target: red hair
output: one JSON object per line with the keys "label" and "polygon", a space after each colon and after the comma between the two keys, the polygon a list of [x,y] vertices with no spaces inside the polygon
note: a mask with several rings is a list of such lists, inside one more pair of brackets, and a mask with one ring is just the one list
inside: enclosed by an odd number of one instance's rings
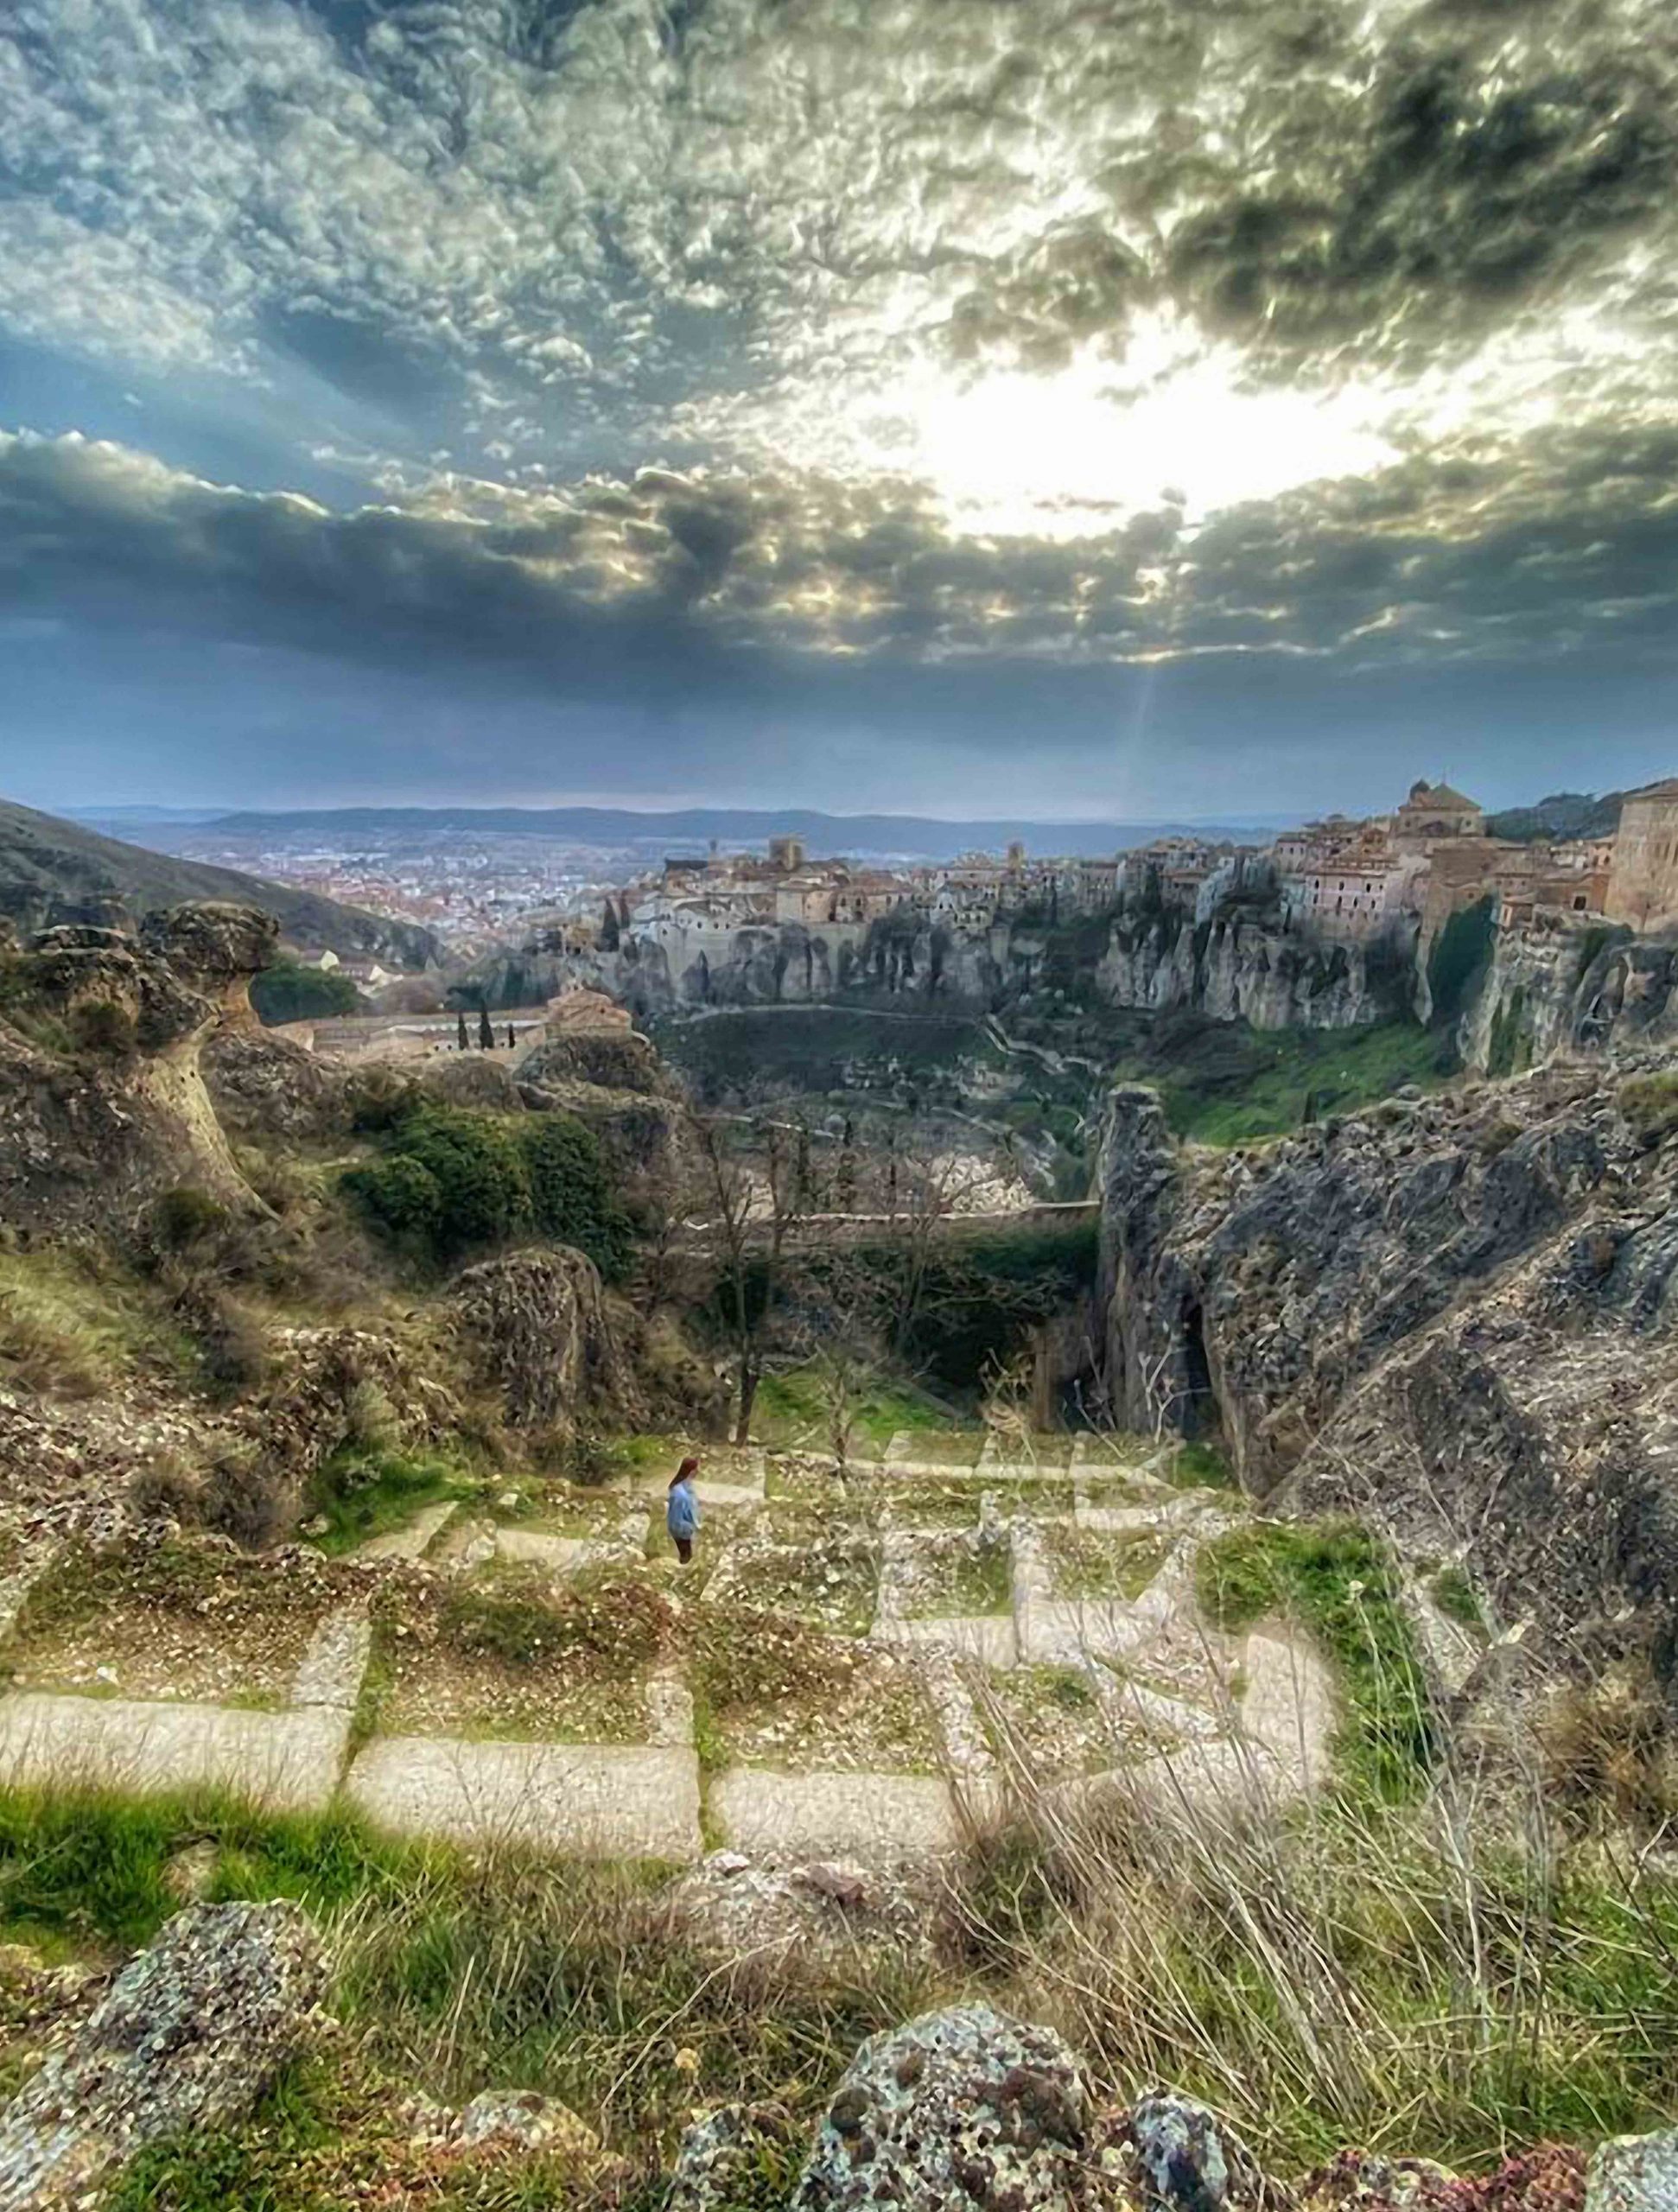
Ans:
{"label": "red hair", "polygon": [[696,1456],[689,1456],[683,1460],[678,1469],[676,1479],[679,1481],[698,1472],[701,1460]]}

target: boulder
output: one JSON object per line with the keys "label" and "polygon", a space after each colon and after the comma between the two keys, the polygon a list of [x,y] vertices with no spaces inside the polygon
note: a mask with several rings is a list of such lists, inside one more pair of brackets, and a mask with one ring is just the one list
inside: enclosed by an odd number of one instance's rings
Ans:
{"label": "boulder", "polygon": [[1281,2212],[1291,2202],[1288,2193],[1267,2179],[1237,2137],[1206,2106],[1164,2089],[1151,2092],[1136,2101],[1119,2133],[1126,2149],[1131,2196],[1144,2212]]}
{"label": "boulder", "polygon": [[789,2117],[779,2107],[733,2103],[701,2115],[684,2131],[663,2203],[664,2212],[735,2212],[742,2203],[760,2202],[766,2171],[777,2171],[788,2156]]}
{"label": "boulder", "polygon": [[980,2212],[1064,2212],[1089,2202],[1092,2116],[1089,2090],[1077,2063],[1060,2038],[1048,2029],[1017,2023],[982,2005],[949,2008],[869,2039],[859,2050],[832,2101],[793,2200],[793,2212],[851,2212],[852,2208],[892,2206],[895,2212],[945,2212],[956,2204]]}
{"label": "boulder", "polygon": [[585,1255],[568,1247],[524,1249],[467,1268],[456,1279],[453,1294],[477,1380],[499,1393],[505,1419],[514,1427],[572,1431],[582,1422],[629,1411],[633,1383],[609,1316],[598,1270]]}
{"label": "boulder", "polygon": [[1615,2139],[1601,2145],[1589,2164],[1584,2195],[1584,2212],[1670,2212],[1678,2203],[1678,2127],[1648,2135]]}
{"label": "boulder", "polygon": [[327,1977],[326,1956],[312,1922],[294,1904],[194,1905],[169,1923],[152,1945],[130,1962],[68,2044],[50,2056],[0,2117],[0,2212],[49,2212],[90,2200],[101,2183],[146,2145],[186,2131],[224,2128],[246,2113],[285,2064],[303,2052],[319,2031]]}
{"label": "boulder", "polygon": [[347,1136],[352,1121],[349,1089],[340,1067],[314,1054],[290,1039],[251,1025],[228,1026],[214,1030],[206,1041],[201,1058],[202,1071],[212,1103],[224,1128],[238,1138],[321,1142]]}

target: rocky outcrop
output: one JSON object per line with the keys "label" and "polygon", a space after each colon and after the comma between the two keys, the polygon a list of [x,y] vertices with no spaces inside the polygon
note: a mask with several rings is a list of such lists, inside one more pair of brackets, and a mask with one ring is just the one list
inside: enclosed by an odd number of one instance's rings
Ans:
{"label": "rocky outcrop", "polygon": [[520,1082],[537,1087],[575,1084],[594,1085],[618,1091],[654,1095],[668,1087],[657,1050],[649,1039],[633,1031],[604,1032],[588,1032],[543,1039],[522,1056],[517,1066]]}
{"label": "rocky outcrop", "polygon": [[203,1077],[202,1047],[215,1029],[248,1019],[248,981],[270,958],[277,934],[272,918],[244,908],[200,906],[150,917],[137,938],[100,927],[67,927],[48,930],[6,960],[0,979],[0,1215],[20,1226],[62,1229],[90,1217],[106,1226],[159,1189],[192,1184],[241,1209],[256,1204],[234,1161]]}
{"label": "rocky outcrop", "polygon": [[794,2198],[792,2212],[860,2212],[860,2208],[890,2204],[901,2212],[945,2212],[951,2204],[969,2204],[988,2212],[1059,2212],[1087,2201],[1093,2105],[1084,2074],[1071,2051],[1051,2030],[1014,2023],[981,2004],[931,2014],[862,2044],[834,2096]]}
{"label": "rocky outcrop", "polygon": [[1636,939],[1629,931],[1593,919],[1553,917],[1494,933],[1489,964],[1459,1026],[1459,1043],[1466,1065],[1500,1077],[1560,1058],[1644,1052],[1678,1042],[1678,944]]}
{"label": "rocky outcrop", "polygon": [[1108,1382],[1115,1415],[1128,1424],[1218,1434],[1249,1491],[1310,1510],[1349,1506],[1383,1522],[1408,1545],[1463,1559],[1502,1618],[1533,1622],[1533,1645],[1584,1664],[1639,1646],[1678,1687],[1678,1643],[1667,1585],[1678,1570],[1678,1216],[1670,1201],[1678,1150],[1626,1116],[1620,1086],[1586,1069],[1557,1067],[1518,1082],[1385,1106],[1263,1147],[1216,1154],[1173,1145],[1152,1094],[1129,1087],[1112,1094],[1102,1170]]}
{"label": "rocky outcrop", "polygon": [[1217,1021],[1243,1020],[1258,1029],[1351,1027],[1408,1011],[1410,935],[1370,944],[1329,944],[1286,924],[1279,910],[1239,904],[1218,910],[1199,923],[1186,911],[1174,907],[1116,918],[1094,976],[1100,997],[1115,1007],[1157,1012],[1189,1009]]}
{"label": "rocky outcrop", "polygon": [[209,1033],[200,1053],[201,1071],[214,1111],[224,1129],[236,1138],[252,1142],[321,1143],[339,1141],[348,1135],[352,1122],[350,1092],[341,1068],[274,1032],[250,1025],[223,1023]]}
{"label": "rocky outcrop", "polygon": [[50,2055],[0,2118],[0,2212],[45,2212],[92,2202],[99,2184],[149,2144],[190,2130],[214,2131],[248,2112],[283,2067],[305,2050],[319,2031],[327,1979],[326,1958],[311,1922],[294,1905],[238,1904],[189,1908],[171,1922],[152,1946],[131,1961],[67,2047]]}
{"label": "rocky outcrop", "polygon": [[583,1254],[567,1248],[542,1248],[517,1252],[466,1269],[454,1285],[453,1301],[465,1330],[467,1358],[478,1380],[498,1395],[504,1419],[515,1428],[555,1429],[565,1433],[608,1418],[632,1420],[635,1411],[633,1376],[617,1338],[596,1268]]}

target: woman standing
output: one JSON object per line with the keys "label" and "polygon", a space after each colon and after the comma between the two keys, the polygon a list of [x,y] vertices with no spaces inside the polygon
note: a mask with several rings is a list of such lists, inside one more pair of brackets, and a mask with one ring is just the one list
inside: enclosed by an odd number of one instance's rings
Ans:
{"label": "woman standing", "polygon": [[666,1518],[668,1529],[680,1561],[684,1566],[691,1561],[701,1517],[700,1506],[692,1484],[701,1464],[696,1457],[685,1457],[669,1486]]}

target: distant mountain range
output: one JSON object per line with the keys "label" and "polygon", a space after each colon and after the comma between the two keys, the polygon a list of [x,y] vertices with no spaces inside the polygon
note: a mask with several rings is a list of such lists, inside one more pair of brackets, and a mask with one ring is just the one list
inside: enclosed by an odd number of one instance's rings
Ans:
{"label": "distant mountain range", "polygon": [[[902,814],[837,815],[805,809],[762,810],[708,808],[659,811],[588,807],[543,809],[452,807],[252,811],[147,823],[148,835],[157,843],[214,839],[279,842],[305,836],[353,841],[433,842],[454,836],[525,836],[608,849],[702,849],[714,838],[724,848],[762,843],[772,836],[801,836],[812,856],[895,855],[942,861],[969,849],[998,850],[1018,837],[1036,853],[1099,856],[1175,831],[1234,839],[1265,836],[1285,825],[1281,818],[1233,817],[1220,822],[1058,823],[1001,818],[946,821]],[[109,827],[120,826],[117,815],[87,812],[83,818]]]}
{"label": "distant mountain range", "polygon": [[257,906],[275,915],[287,943],[306,952],[330,949],[342,957],[371,957],[393,966],[419,967],[437,957],[438,946],[430,931],[416,925],[385,919],[316,894],[264,880],[240,871],[164,855],[98,834],[86,826],[0,800],[0,912],[26,931],[92,916],[114,900],[131,917],[189,900],[229,901]]}

